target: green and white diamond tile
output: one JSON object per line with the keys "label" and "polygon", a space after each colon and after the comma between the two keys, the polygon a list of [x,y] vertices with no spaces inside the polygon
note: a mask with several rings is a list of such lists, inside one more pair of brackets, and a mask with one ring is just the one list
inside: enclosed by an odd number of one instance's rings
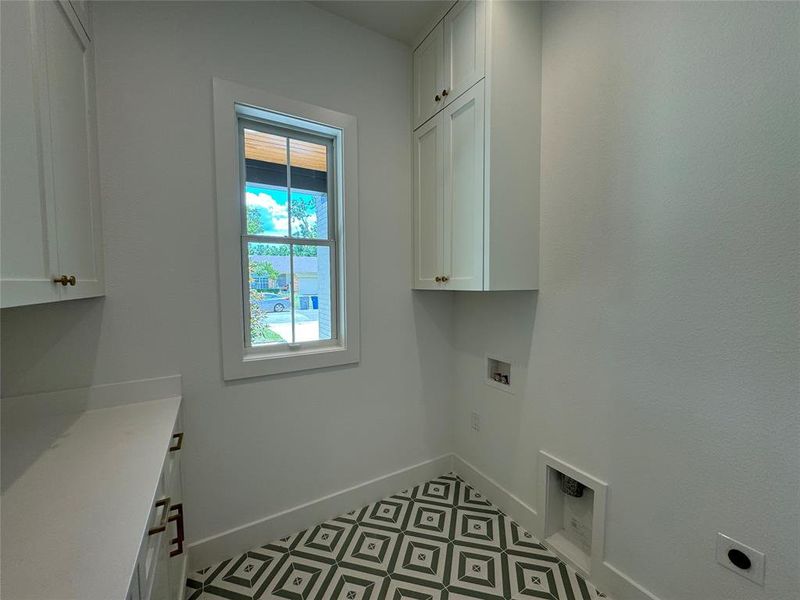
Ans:
{"label": "green and white diamond tile", "polygon": [[505,548],[510,551],[517,551],[526,552],[524,551],[541,552],[550,554],[548,550],[529,532],[507,517],[504,524],[504,530]]}
{"label": "green and white diamond tile", "polygon": [[506,517],[501,513],[481,512],[457,509],[453,540],[458,543],[483,547],[490,549],[506,550],[505,533],[505,523]]}
{"label": "green and white diamond tile", "polygon": [[340,560],[344,554],[353,532],[357,525],[349,522],[333,519],[308,529],[296,537],[296,541],[291,548],[291,552],[295,554],[306,554],[319,557],[328,557],[335,561]]}
{"label": "green and white diamond tile", "polygon": [[431,504],[445,506],[457,506],[459,495],[458,489],[461,485],[465,485],[458,477],[452,474],[448,474],[416,486],[411,490],[411,496],[414,501]]}
{"label": "green and white diamond tile", "polygon": [[606,596],[545,548],[538,540],[455,474],[450,473],[413,487],[310,528],[269,543],[190,575],[186,585],[186,600],[531,600],[604,600]]}
{"label": "green and white diamond tile", "polygon": [[364,507],[358,514],[357,519],[358,525],[399,532],[405,528],[408,520],[412,501],[408,499],[395,498],[389,497]]}
{"label": "green and white diamond tile", "polygon": [[383,589],[388,576],[384,575],[378,575],[353,569],[341,565],[334,572],[325,592],[324,597],[331,600],[377,600]]}
{"label": "green and white diamond tile", "polygon": [[448,594],[446,590],[431,587],[393,578],[388,578],[388,584],[384,592],[379,600],[448,600]]}
{"label": "green and white diamond tile", "polygon": [[438,540],[407,534],[403,534],[399,545],[397,554],[392,566],[390,577],[397,580],[412,584],[417,584],[430,588],[445,589],[450,577],[450,568],[452,560],[453,544],[445,540]]}
{"label": "green and white diamond tile", "polygon": [[404,529],[406,533],[439,540],[448,541],[452,540],[455,532],[454,528],[456,520],[455,515],[456,509],[452,507],[415,503],[411,509],[410,517]]}
{"label": "green and white diamond tile", "polygon": [[348,567],[377,575],[388,575],[391,570],[392,561],[395,556],[400,536],[399,532],[391,531],[381,528],[375,528],[359,524],[355,526],[349,543],[339,563]]}
{"label": "green and white diamond tile", "polygon": [[252,600],[308,600],[321,597],[321,593],[327,589],[337,569],[336,561],[330,562],[304,556],[297,556],[292,553],[273,572],[274,576],[270,576],[252,588]]}
{"label": "green and white diamond tile", "polygon": [[468,597],[480,598],[484,600],[510,598],[503,553],[499,547],[493,550],[463,546],[455,543],[451,560],[451,572],[447,588],[450,592]]}

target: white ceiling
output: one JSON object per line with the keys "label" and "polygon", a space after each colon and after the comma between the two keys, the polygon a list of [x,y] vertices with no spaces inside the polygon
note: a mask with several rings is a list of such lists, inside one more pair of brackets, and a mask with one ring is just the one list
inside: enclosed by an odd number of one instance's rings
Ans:
{"label": "white ceiling", "polygon": [[433,19],[452,3],[452,0],[310,0],[314,5],[362,26],[409,45],[413,44],[418,33]]}

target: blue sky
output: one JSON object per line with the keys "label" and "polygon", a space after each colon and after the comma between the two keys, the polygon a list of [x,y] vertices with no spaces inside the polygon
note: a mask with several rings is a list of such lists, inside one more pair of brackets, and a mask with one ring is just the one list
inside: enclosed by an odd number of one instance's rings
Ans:
{"label": "blue sky", "polygon": [[[283,236],[288,235],[288,194],[286,189],[246,184],[245,191],[245,199],[247,207],[254,207],[258,208],[265,231],[260,232],[264,235],[270,235]],[[292,189],[293,198],[310,199],[316,195],[300,190]],[[311,214],[308,219],[313,223],[316,219],[315,215]]]}

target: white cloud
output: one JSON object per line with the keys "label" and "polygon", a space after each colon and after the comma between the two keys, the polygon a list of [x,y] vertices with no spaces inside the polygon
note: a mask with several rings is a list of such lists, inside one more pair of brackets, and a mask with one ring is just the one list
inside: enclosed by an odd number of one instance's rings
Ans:
{"label": "white cloud", "polygon": [[[245,195],[245,199],[247,207],[257,207],[262,209],[261,214],[265,231],[261,233],[271,235],[286,235],[288,231],[288,207],[286,203],[281,203],[268,193],[264,192],[255,193],[247,191]],[[312,212],[308,216],[308,223],[313,225],[317,220],[317,215]]]}
{"label": "white cloud", "polygon": [[266,212],[264,224],[266,231],[263,233],[285,235],[288,230],[288,220],[287,205],[278,203],[273,197],[266,193],[258,193],[246,192],[245,197],[246,205],[263,208]]}

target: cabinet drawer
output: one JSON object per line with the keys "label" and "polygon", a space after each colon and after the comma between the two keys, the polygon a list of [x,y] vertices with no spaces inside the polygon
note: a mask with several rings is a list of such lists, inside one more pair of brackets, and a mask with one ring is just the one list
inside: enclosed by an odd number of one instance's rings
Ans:
{"label": "cabinet drawer", "polygon": [[183,437],[180,418],[178,416],[160,474],[155,500],[148,519],[147,529],[140,550],[136,568],[138,589],[132,584],[128,600],[175,600],[182,597],[185,574],[186,556],[183,546],[183,516],[180,459]]}
{"label": "cabinet drawer", "polygon": [[155,501],[148,519],[147,528],[140,552],[137,566],[139,577],[139,587],[141,600],[146,600],[150,598],[159,562],[162,560],[162,553],[166,547],[168,519],[171,499],[164,495],[163,480],[160,479]]}
{"label": "cabinet drawer", "polygon": [[181,488],[180,459],[183,442],[183,431],[175,431],[172,437],[170,446],[165,460],[163,474],[163,484],[166,495],[170,496],[173,505],[181,501],[180,488]]}

